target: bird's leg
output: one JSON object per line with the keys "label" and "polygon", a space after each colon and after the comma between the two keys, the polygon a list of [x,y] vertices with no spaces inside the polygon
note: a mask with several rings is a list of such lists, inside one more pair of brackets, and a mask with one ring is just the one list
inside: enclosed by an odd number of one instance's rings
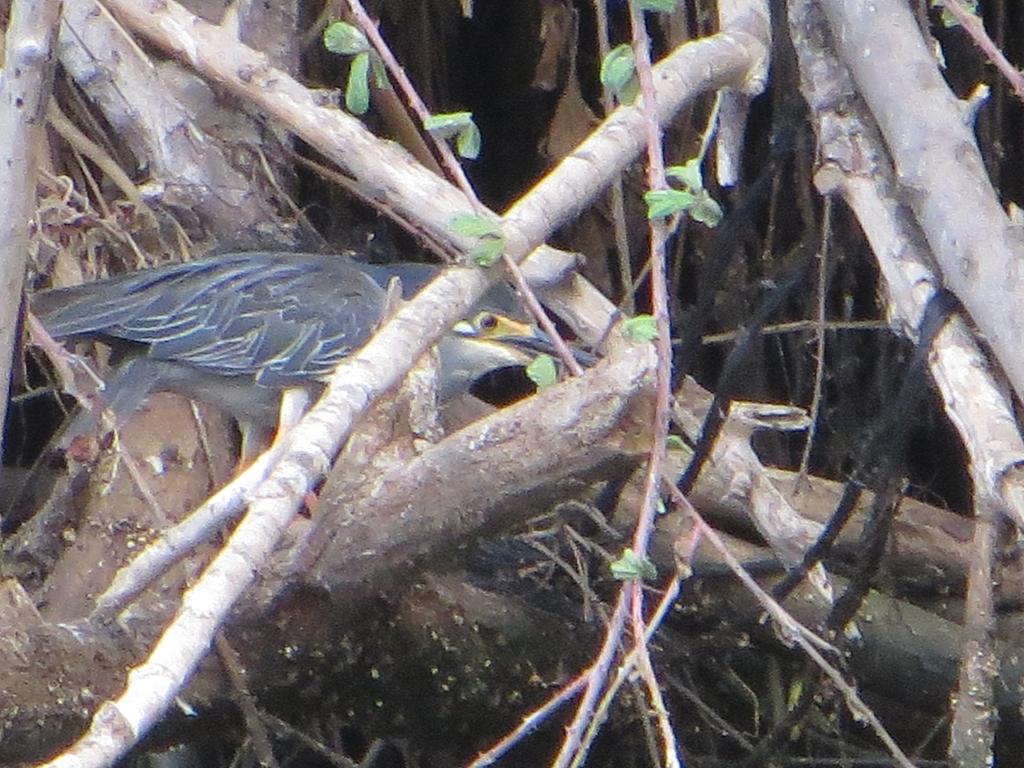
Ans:
{"label": "bird's leg", "polygon": [[282,393],[277,430],[274,440],[275,447],[301,419],[310,404],[310,392],[304,387],[292,387],[287,389]]}
{"label": "bird's leg", "polygon": [[381,316],[381,323],[395,313],[404,302],[403,297],[403,289],[401,279],[396,276],[392,276],[388,281]]}
{"label": "bird's leg", "polygon": [[277,448],[279,443],[299,421],[304,414],[309,403],[309,391],[301,386],[285,389],[282,393],[278,415],[278,425],[272,440],[268,431],[250,421],[239,421],[239,428],[241,435],[240,455],[237,469],[241,471],[248,467],[256,457],[272,446]]}

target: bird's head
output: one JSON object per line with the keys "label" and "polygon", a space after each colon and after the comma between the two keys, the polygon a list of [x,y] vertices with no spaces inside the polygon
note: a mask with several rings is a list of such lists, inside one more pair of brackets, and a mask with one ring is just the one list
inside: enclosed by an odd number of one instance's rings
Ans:
{"label": "bird's head", "polygon": [[[554,354],[555,350],[550,338],[535,326],[494,311],[482,310],[470,319],[458,322],[438,345],[440,358],[441,378],[439,396],[441,400],[446,400],[468,390],[478,379],[491,372],[505,368],[527,366],[541,354]],[[573,350],[577,360],[585,366],[593,364],[594,358],[585,352]]]}

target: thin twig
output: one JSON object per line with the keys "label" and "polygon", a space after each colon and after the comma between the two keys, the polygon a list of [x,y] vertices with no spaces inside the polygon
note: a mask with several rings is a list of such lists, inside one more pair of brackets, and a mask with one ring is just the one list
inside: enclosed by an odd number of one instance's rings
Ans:
{"label": "thin twig", "polygon": [[[778,335],[816,330],[820,327],[827,332],[850,331],[886,331],[891,329],[890,324],[883,320],[828,321],[822,326],[817,319],[808,319],[765,325],[758,331],[761,336]],[[708,345],[734,342],[746,333],[744,329],[704,334],[701,340],[703,344]],[[680,343],[674,340],[672,345],[676,346]]]}
{"label": "thin twig", "polygon": [[[587,683],[597,663],[589,667],[561,689],[545,703],[523,718],[521,725],[486,752],[477,757],[467,768],[482,768],[493,763],[505,754],[522,739],[541,724],[562,705],[578,693]],[[668,584],[657,607],[648,624],[646,642],[652,638],[675,603],[681,584],[681,577],[677,574]],[[616,673],[616,682],[612,684],[617,690],[629,677],[636,665],[636,654],[635,650],[628,653]]]}
{"label": "thin twig", "polygon": [[[615,678],[610,682],[597,707],[571,768],[579,768],[585,758],[591,744],[597,736],[601,726],[607,718],[612,704],[619,690],[630,678],[639,665],[643,663],[643,658],[648,657],[647,644],[651,640],[678,596],[682,578],[676,573],[666,587],[656,609],[649,622],[646,623],[644,641],[632,649],[617,670]],[[659,724],[667,721],[667,713],[657,713]],[[644,677],[649,677],[645,672]]]}
{"label": "thin twig", "polygon": [[279,762],[275,759],[269,735],[260,714],[254,697],[249,688],[246,671],[237,651],[230,645],[222,630],[215,635],[214,642],[219,657],[233,689],[235,701],[242,713],[258,764],[263,768],[278,768]]}
{"label": "thin twig", "polygon": [[990,764],[994,761],[993,746],[998,715],[994,703],[993,683],[998,673],[1000,662],[996,656],[992,636],[995,623],[993,568],[995,557],[997,526],[992,505],[982,497],[975,505],[974,530],[964,620],[964,639],[957,693],[954,697],[948,753],[951,765],[958,768]]}
{"label": "thin twig", "polygon": [[[649,226],[652,306],[657,328],[656,346],[658,357],[654,425],[642,506],[634,533],[633,550],[639,558],[645,557],[653,530],[657,504],[660,499],[660,484],[667,448],[671,393],[671,371],[672,357],[665,247],[670,226],[665,219],[650,219]],[[651,191],[668,188],[661,142],[663,134],[659,119],[650,56],[650,44],[643,14],[635,0],[629,2],[632,34],[632,45],[642,97],[641,107],[646,131],[648,187]],[[638,660],[638,668],[644,681],[662,738],[666,767],[676,768],[680,765],[679,750],[645,640],[645,622],[643,612],[643,583],[635,578],[630,585],[633,641]]]}
{"label": "thin twig", "polygon": [[[653,220],[650,229],[650,261],[657,267],[652,270],[652,302],[658,333],[656,344],[658,356],[655,421],[642,507],[639,513],[632,544],[634,553],[641,558],[645,556],[653,526],[667,438],[670,390],[671,343],[664,255],[664,246],[668,230],[665,221]],[[637,655],[637,666],[641,673],[656,714],[665,749],[666,765],[679,766],[678,749],[647,650],[643,612],[643,584],[636,578],[623,586],[599,656],[601,660],[608,658],[619,642],[618,633],[624,629],[624,616],[629,612],[633,633],[633,650]],[[641,12],[631,3],[634,51],[642,97],[641,107],[647,140],[649,186],[653,189],[667,188],[661,144],[661,134],[648,49],[649,44]],[[600,699],[599,694],[606,681],[605,670],[596,663],[587,679],[587,690],[576,712],[553,766],[559,768],[578,765],[585,756],[595,722],[596,708],[609,701],[610,688]],[[616,621],[621,614],[623,625]]]}
{"label": "thin twig", "polygon": [[673,484],[666,482],[666,487],[671,495],[674,504],[689,514],[700,528],[703,535],[720,554],[725,562],[776,623],[782,636],[789,641],[799,646],[826,675],[841,694],[854,717],[867,723],[895,760],[903,768],[915,768],[913,764],[878,719],[874,712],[860,697],[855,688],[848,683],[841,672],[822,655],[823,651],[839,657],[839,651],[801,624],[760,586],[729,550],[713,528],[709,526],[681,492]]}
{"label": "thin twig", "polygon": [[825,327],[828,256],[828,246],[831,235],[831,220],[832,196],[826,196],[823,203],[821,231],[821,241],[818,252],[817,317],[815,318],[816,358],[813,394],[809,416],[810,421],[800,462],[798,487],[806,481],[811,452],[816,432],[823,394],[825,355]]}
{"label": "thin twig", "polygon": [[1024,75],[1006,57],[987,33],[978,17],[968,11],[961,5],[960,0],[944,0],[942,7],[947,10],[967,33],[975,44],[1006,79],[1019,101],[1024,102]]}
{"label": "thin twig", "polygon": [[581,678],[581,683],[584,687],[584,693],[573,719],[568,728],[558,755],[552,764],[552,768],[567,768],[581,748],[588,727],[599,701],[603,683],[607,680],[615,654],[619,647],[619,642],[625,628],[630,605],[628,588],[624,586],[619,593],[615,609],[605,631],[603,643],[593,664]]}
{"label": "thin twig", "polygon": [[[421,124],[425,125],[431,114],[408,78],[359,0],[347,0],[354,17],[375,50]],[[517,263],[503,252],[502,259],[527,309],[551,341],[560,358],[573,376],[583,375],[583,369],[532,291]],[[448,144],[428,131],[428,135],[451,181],[455,183],[476,210],[481,213],[486,210],[473,189],[460,164]]]}
{"label": "thin twig", "polygon": [[107,590],[97,599],[92,618],[99,619],[112,616],[122,610],[150,584],[193,550],[200,543],[217,531],[243,508],[253,491],[266,477],[270,469],[285,450],[286,442],[278,439],[269,449],[252,462],[241,474],[211,497],[178,524],[165,530],[136,557],[116,574]]}
{"label": "thin twig", "polygon": [[[624,200],[623,179],[621,173],[611,185],[610,196],[612,211],[612,219],[623,294],[619,308],[629,316],[635,313],[635,293],[637,281],[632,277],[632,260],[630,252]],[[611,50],[606,0],[594,0],[596,27],[596,36],[600,58],[603,62]],[[604,91],[600,99],[606,116],[614,110],[614,103],[610,94]]]}

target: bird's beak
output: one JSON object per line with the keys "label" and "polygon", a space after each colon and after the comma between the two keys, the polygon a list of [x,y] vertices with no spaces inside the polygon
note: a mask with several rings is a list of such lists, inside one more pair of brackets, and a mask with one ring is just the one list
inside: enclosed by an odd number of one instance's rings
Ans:
{"label": "bird's beak", "polygon": [[[530,327],[531,333],[527,335],[510,337],[503,337],[499,340],[512,347],[517,348],[533,355],[535,357],[543,354],[547,354],[557,359],[561,357],[554,343],[546,333],[539,329]],[[598,360],[596,355],[568,344],[570,351],[577,362],[584,368],[592,367]]]}
{"label": "bird's beak", "polygon": [[[456,335],[488,341],[503,345],[511,351],[519,352],[527,358],[527,363],[542,354],[547,354],[558,359],[559,354],[552,340],[544,331],[533,325],[515,320],[504,315],[490,314],[487,317],[490,327],[482,329],[479,317],[473,321],[461,321],[452,328]],[[599,360],[595,355],[570,345],[570,350],[578,363],[584,367],[591,367]]]}

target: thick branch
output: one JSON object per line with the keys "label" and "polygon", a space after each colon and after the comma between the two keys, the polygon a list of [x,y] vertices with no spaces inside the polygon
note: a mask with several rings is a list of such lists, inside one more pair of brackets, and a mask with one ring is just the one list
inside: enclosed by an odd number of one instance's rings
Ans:
{"label": "thick branch", "polygon": [[[288,242],[287,228],[248,171],[238,167],[244,154],[212,135],[212,130],[197,121],[213,111],[222,131],[226,126],[231,136],[251,134],[253,143],[259,140],[258,128],[247,114],[214,109],[216,96],[202,80],[175,65],[155,64],[106,12],[101,12],[93,0],[66,0],[58,51],[61,63],[98,108],[116,132],[117,143],[129,150],[139,167],[145,167],[150,181],[140,186],[145,201],[174,209],[187,228],[193,228],[197,217],[204,226],[238,244],[247,236],[256,241],[271,234],[279,242]],[[128,168],[129,175],[135,175],[136,168]]]}
{"label": "thick branch", "polygon": [[[940,279],[934,274],[931,255],[897,190],[891,162],[876,128],[862,101],[855,97],[848,70],[833,55],[817,4],[792,1],[790,19],[800,58],[803,93],[812,110],[823,162],[814,180],[823,193],[839,193],[857,216],[882,271],[888,307],[907,337],[916,340],[926,306],[939,289]],[[976,493],[996,497],[1018,525],[1024,525],[1024,484],[1021,480],[1024,446],[1009,401],[963,319],[954,316],[936,336],[928,365],[950,419],[959,433],[970,456]],[[955,196],[947,183],[933,188],[937,206],[945,193],[949,198],[944,204],[959,205],[960,189]],[[967,226],[957,211],[950,210],[950,228]],[[989,299],[990,303],[1016,308],[1017,302]],[[1014,353],[1020,358],[1019,342]]]}
{"label": "thick branch", "polygon": [[964,109],[945,83],[933,53],[926,44],[907,5],[899,0],[882,0],[866,3],[826,0],[822,4],[831,27],[834,43],[874,116],[893,159],[899,183],[924,232],[943,273],[943,281],[963,303],[990,344],[1019,397],[1024,397],[1024,315],[1021,298],[1024,291],[1024,246],[1019,226],[1011,225],[990,182]]}
{"label": "thick branch", "polygon": [[650,416],[643,404],[652,384],[653,349],[629,345],[595,369],[475,423],[372,481],[358,498],[334,499],[330,484],[323,493],[324,512],[301,560],[312,561],[309,577],[334,592],[346,592],[345,584],[375,580],[406,568],[411,561],[472,534],[516,522],[534,513],[529,505],[512,503],[545,485],[564,478],[577,477],[625,453],[623,446],[649,432]]}
{"label": "thick branch", "polygon": [[[12,4],[4,54],[3,70],[0,74],[0,185],[5,203],[0,209],[0,390],[5,404],[9,389],[11,370],[28,248],[29,225],[36,207],[36,176],[44,138],[46,105],[50,97],[55,65],[51,52],[61,8],[60,0],[20,0]],[[4,412],[0,412],[0,435],[3,434]]]}

